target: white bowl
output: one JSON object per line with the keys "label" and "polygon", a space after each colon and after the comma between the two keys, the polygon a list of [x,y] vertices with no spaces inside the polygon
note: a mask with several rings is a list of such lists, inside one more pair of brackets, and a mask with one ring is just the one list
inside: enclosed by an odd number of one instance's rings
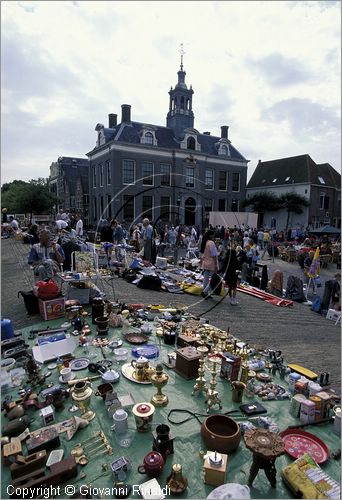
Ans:
{"label": "white bowl", "polygon": [[128,354],[128,349],[122,348],[117,348],[119,349],[114,349],[114,351],[115,359],[118,361],[123,361],[127,360]]}

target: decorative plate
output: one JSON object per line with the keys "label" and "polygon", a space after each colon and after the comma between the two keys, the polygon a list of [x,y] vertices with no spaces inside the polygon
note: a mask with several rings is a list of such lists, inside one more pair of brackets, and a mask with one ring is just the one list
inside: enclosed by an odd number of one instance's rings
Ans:
{"label": "decorative plate", "polygon": [[272,377],[268,374],[264,372],[259,372],[261,373],[256,374],[256,379],[263,382],[268,382],[272,381]]}
{"label": "decorative plate", "polygon": [[125,336],[125,340],[130,343],[136,345],[144,344],[144,343],[148,342],[149,338],[146,336],[142,334],[136,333],[130,333]]}
{"label": "decorative plate", "polygon": [[83,357],[72,360],[69,364],[69,368],[70,367],[72,371],[77,371],[82,370],[87,368],[90,362],[91,361],[87,358]]}
{"label": "decorative plate", "polygon": [[284,443],[286,453],[296,459],[300,457],[305,453],[307,453],[315,460],[317,464],[321,464],[328,460],[330,456],[329,448],[320,438],[308,432],[298,429],[288,429],[280,433]]}
{"label": "decorative plate", "polygon": [[107,348],[108,348],[113,351],[113,350],[122,346],[123,341],[120,339],[113,339],[108,343]]}
{"label": "decorative plate", "polygon": [[141,346],[133,347],[131,351],[133,357],[138,358],[142,356],[148,359],[155,359],[159,357],[159,349],[156,345],[152,344],[149,344]]}
{"label": "decorative plate", "polygon": [[127,363],[122,366],[121,370],[124,377],[133,382],[140,384],[151,384],[151,381],[138,381],[135,377],[135,370],[132,366],[131,363]]}

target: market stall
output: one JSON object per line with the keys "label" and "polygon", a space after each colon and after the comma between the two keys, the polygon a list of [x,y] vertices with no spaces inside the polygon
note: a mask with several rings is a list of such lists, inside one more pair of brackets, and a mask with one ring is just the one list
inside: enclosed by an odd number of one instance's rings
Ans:
{"label": "market stall", "polygon": [[[80,309],[69,310],[68,316],[23,329],[18,337],[10,337],[3,347],[3,359],[8,360],[6,345],[11,345],[14,364],[5,363],[6,378],[2,372],[3,437],[2,498],[9,498],[7,486],[15,482],[18,488],[31,487],[29,483],[60,486],[60,497],[65,498],[81,487],[91,483],[94,489],[92,498],[113,498],[112,485],[131,485],[130,497],[139,498],[138,486],[155,479],[161,487],[169,486],[166,497],[206,498],[215,487],[227,483],[250,484],[250,498],[290,498],[294,496],[281,478],[281,471],[307,452],[319,463],[332,485],[339,481],[340,462],[332,457],[340,447],[337,424],[332,420],[332,407],[338,403],[339,395],[327,387],[319,387],[314,373],[306,372],[307,378],[289,370],[280,353],[263,346],[245,345],[231,334],[190,316],[184,311],[167,310],[157,306],[106,304],[93,305],[93,318]],[[26,345],[33,347],[33,358],[22,357],[28,352]],[[315,403],[311,398],[318,393],[321,400]],[[46,469],[47,459],[57,461]],[[145,488],[142,498],[152,498]],[[254,433],[261,428],[264,437]],[[16,418],[26,419],[20,426]],[[304,429],[290,428],[308,424]],[[270,468],[262,461],[270,459]],[[22,363],[27,373],[19,370]],[[34,460],[26,457],[35,453]],[[287,485],[292,478],[287,474]]]}

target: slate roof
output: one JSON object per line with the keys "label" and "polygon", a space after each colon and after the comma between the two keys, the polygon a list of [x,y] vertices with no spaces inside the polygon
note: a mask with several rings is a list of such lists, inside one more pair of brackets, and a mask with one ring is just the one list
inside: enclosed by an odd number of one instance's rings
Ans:
{"label": "slate roof", "polygon": [[[71,195],[74,195],[76,191],[76,186],[78,179],[81,179],[81,183],[83,192],[86,193],[89,191],[89,160],[86,158],[81,158],[67,157],[63,156],[61,160],[63,168],[66,172],[66,177],[70,192]],[[73,160],[76,160],[77,169],[73,167]]]}
{"label": "slate roof", "polygon": [[[301,183],[316,184],[329,187],[333,187],[340,188],[341,175],[333,169],[332,165],[326,164],[317,165],[308,154],[262,162],[259,162],[246,188],[258,188],[271,187],[289,184],[289,185]],[[325,182],[325,184],[318,181],[321,176]]]}
{"label": "slate roof", "polygon": [[[155,134],[158,144],[157,146],[149,146],[152,148],[180,149],[180,142],[175,136],[173,129],[166,127],[132,121],[132,122],[119,124],[114,128],[103,128],[102,130],[106,139],[106,143],[115,139],[116,141],[131,144],[142,144],[140,142],[143,129],[150,126],[155,132]],[[204,134],[198,134],[197,139],[201,147],[201,153],[202,153],[214,156],[218,156],[217,148],[214,146],[220,139],[220,137]],[[230,143],[229,146],[231,155],[227,158],[242,161],[247,161],[239,151]]]}

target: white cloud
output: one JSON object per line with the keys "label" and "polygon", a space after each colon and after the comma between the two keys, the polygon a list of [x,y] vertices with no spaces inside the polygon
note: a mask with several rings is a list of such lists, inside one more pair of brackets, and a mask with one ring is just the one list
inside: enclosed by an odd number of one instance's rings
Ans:
{"label": "white cloud", "polygon": [[[250,176],[258,160],[307,153],[318,163],[328,162],[340,171],[340,135],[336,121],[340,108],[340,4],[336,2],[283,2],[274,1],[194,2],[190,1],[174,2],[121,1],[109,2],[4,1],[1,5],[2,59],[2,146],[2,182],[48,175],[50,163],[60,155],[82,156],[96,145],[94,127],[97,122],[107,123],[107,114],[113,112],[121,116],[121,103],[132,104],[132,120],[164,125],[168,106],[168,90],[176,84],[179,65],[179,44],[184,42],[186,81],[194,90],[193,105],[196,129],[219,135],[221,125],[230,125],[229,134],[234,146],[250,161]],[[303,118],[320,109],[327,111],[312,133],[303,133]],[[301,103],[300,114],[297,118],[294,99]],[[279,120],[280,105],[288,120]]]}

